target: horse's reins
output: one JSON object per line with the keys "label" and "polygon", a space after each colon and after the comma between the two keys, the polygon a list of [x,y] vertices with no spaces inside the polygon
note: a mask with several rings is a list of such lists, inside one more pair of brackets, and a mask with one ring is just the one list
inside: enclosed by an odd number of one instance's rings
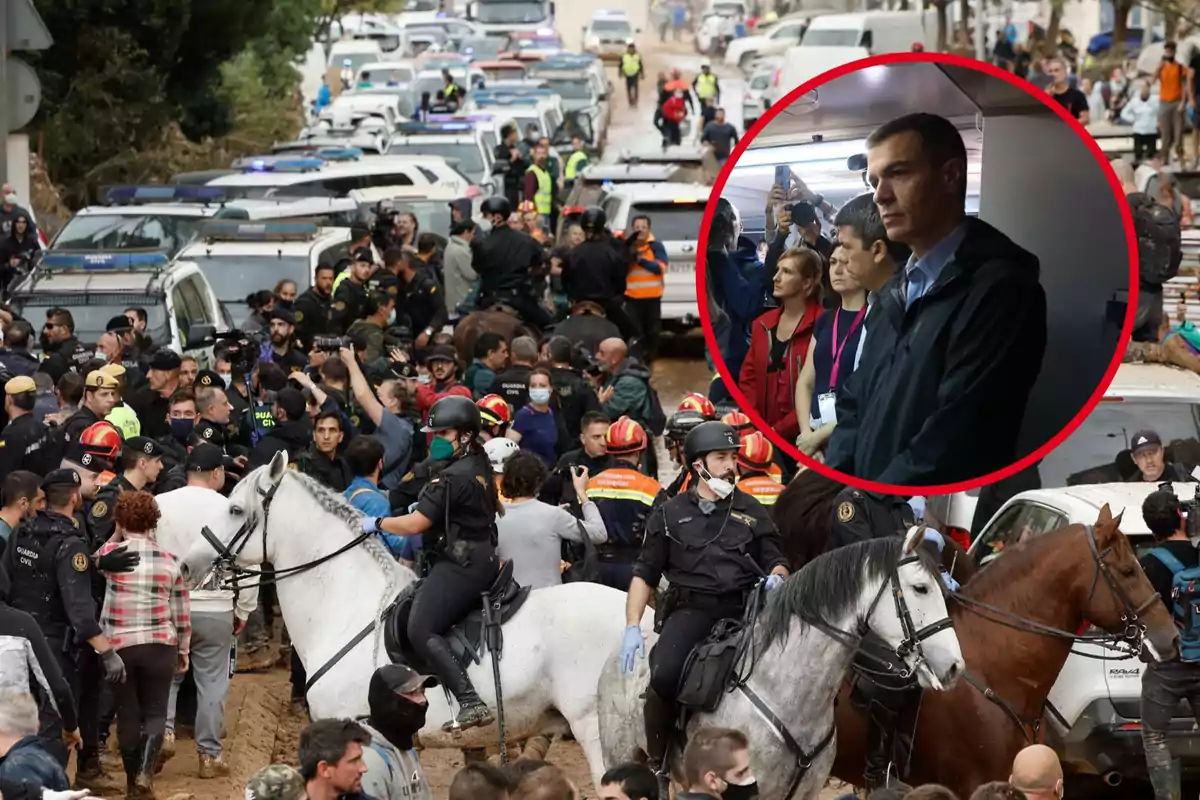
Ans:
{"label": "horse's reins", "polygon": [[[891,586],[894,605],[904,637],[893,651],[903,664],[909,654],[917,654],[913,664],[902,673],[906,677],[910,676],[926,661],[921,642],[942,631],[953,628],[949,615],[918,630],[913,622],[899,582],[899,568],[907,564],[921,562],[919,555],[903,557],[881,585],[864,615],[859,618],[856,632],[844,631],[824,621],[801,616],[804,622],[825,633],[852,651],[857,650],[868,631],[868,623],[887,589]],[[830,730],[811,752],[805,752],[767,702],[746,684],[753,669],[753,662],[745,677],[739,677],[735,685],[759,712],[766,722],[797,759],[797,764],[787,790],[782,796],[787,798],[792,796],[815,760],[835,738],[836,726],[831,726]],[[873,656],[869,657],[882,663],[891,664]]]}
{"label": "horse's reins", "polygon": [[[1092,526],[1084,526],[1086,537],[1094,563],[1094,574],[1088,597],[1093,597],[1101,576],[1123,608],[1122,621],[1126,627],[1121,635],[1110,634],[1088,635],[1073,633],[1020,616],[990,604],[953,592],[948,594],[965,609],[991,622],[1014,630],[1057,639],[1098,644],[1125,652],[1123,656],[1096,655],[1073,649],[1071,654],[1099,660],[1125,660],[1139,655],[1142,647],[1151,645],[1145,638],[1146,626],[1140,622],[1140,614],[1160,598],[1156,591],[1142,604],[1135,606],[1129,596],[1113,577],[1105,558],[1112,550],[1112,546],[1100,551],[1096,542]],[[1035,720],[1022,717],[1013,705],[967,670],[964,675],[968,683],[987,699],[999,707],[1018,724],[1027,741],[1034,743],[1039,739],[1043,718],[1040,714]]]}

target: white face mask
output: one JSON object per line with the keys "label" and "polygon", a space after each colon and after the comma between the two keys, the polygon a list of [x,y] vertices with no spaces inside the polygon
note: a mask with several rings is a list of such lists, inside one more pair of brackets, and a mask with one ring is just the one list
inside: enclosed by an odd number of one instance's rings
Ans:
{"label": "white face mask", "polygon": [[222,380],[226,388],[230,387],[232,382],[232,377],[231,373],[219,373],[220,377]]}
{"label": "white face mask", "polygon": [[713,477],[702,464],[697,466],[697,472],[701,478],[714,494],[720,499],[724,499],[730,496],[734,492],[734,487],[733,483],[723,478]]}
{"label": "white face mask", "polygon": [[432,380],[432,376],[428,374],[420,374],[417,379],[419,383],[424,384],[430,384]]}
{"label": "white face mask", "polygon": [[390,326],[394,324],[396,319],[396,311],[394,307],[389,313],[387,323]]}
{"label": "white face mask", "polygon": [[533,388],[529,390],[529,397],[531,402],[538,404],[544,404],[549,402],[551,395],[551,390],[546,388]]}

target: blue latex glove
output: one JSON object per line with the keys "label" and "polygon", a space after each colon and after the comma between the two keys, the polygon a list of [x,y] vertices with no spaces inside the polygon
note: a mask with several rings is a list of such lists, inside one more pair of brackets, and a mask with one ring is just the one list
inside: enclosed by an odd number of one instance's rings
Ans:
{"label": "blue latex glove", "polygon": [[777,574],[771,574],[767,576],[765,587],[768,592],[780,586],[784,582],[784,578]]}
{"label": "blue latex glove", "polygon": [[419,502],[414,502],[410,504],[407,510],[407,513],[411,514],[415,512],[419,506]]}
{"label": "blue latex glove", "polygon": [[625,631],[621,650],[622,674],[630,673],[635,669],[635,657],[644,657],[645,649],[645,641],[639,626],[629,626]]}
{"label": "blue latex glove", "polygon": [[927,526],[924,532],[924,541],[931,542],[936,548],[939,554],[943,552],[945,545],[945,541],[943,535],[938,531]]}
{"label": "blue latex glove", "polygon": [[371,516],[364,516],[362,519],[362,533],[378,533],[379,530],[377,522],[378,518]]}
{"label": "blue latex glove", "polygon": [[950,592],[958,592],[960,585],[944,568],[940,570],[940,577],[946,589]]}

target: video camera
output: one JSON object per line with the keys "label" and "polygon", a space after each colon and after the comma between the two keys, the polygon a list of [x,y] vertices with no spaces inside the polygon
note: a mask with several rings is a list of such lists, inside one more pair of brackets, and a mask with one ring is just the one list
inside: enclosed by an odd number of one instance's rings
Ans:
{"label": "video camera", "polygon": [[240,372],[247,375],[253,370],[259,359],[262,345],[262,334],[253,334],[237,329],[231,330],[214,334],[214,338],[218,343],[215,349],[224,354],[224,358],[236,369]]}
{"label": "video camera", "polygon": [[[1159,484],[1158,489],[1176,496],[1186,520],[1186,529],[1189,539],[1194,543],[1200,542],[1200,483],[1196,484],[1196,490],[1190,498],[1179,498],[1175,491],[1173,483],[1168,480]],[[1191,473],[1191,477],[1200,481],[1200,467],[1196,467]]]}
{"label": "video camera", "polygon": [[353,346],[350,337],[345,336],[315,335],[312,339],[312,348],[319,351],[329,353],[337,353],[341,348]]}
{"label": "video camera", "polygon": [[373,209],[375,219],[372,230],[372,242],[381,253],[394,245],[394,232],[399,212],[395,208],[391,201],[380,200]]}

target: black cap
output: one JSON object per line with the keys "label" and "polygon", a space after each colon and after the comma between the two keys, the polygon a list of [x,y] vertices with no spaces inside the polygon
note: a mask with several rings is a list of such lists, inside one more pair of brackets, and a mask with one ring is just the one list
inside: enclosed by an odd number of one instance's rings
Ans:
{"label": "black cap", "polygon": [[219,374],[213,370],[205,369],[198,372],[195,381],[195,385],[201,387],[217,387],[224,388],[224,382]]}
{"label": "black cap", "polygon": [[71,443],[64,457],[68,461],[79,465],[90,472],[97,473],[112,469],[114,465],[105,457],[89,451],[87,447],[77,441]]}
{"label": "black cap", "polygon": [[425,358],[425,364],[439,360],[453,362],[457,362],[457,355],[455,349],[450,345],[436,345],[428,349]]}
{"label": "black cap", "polygon": [[59,468],[48,473],[41,484],[43,490],[55,487],[68,486],[78,487],[81,486],[81,480],[78,474],[74,469],[66,468]]}
{"label": "black cap", "polygon": [[106,323],[105,332],[120,332],[128,330],[132,327],[129,322],[128,318],[123,315],[111,317],[111,319]]}
{"label": "black cap", "polygon": [[168,349],[163,348],[156,351],[151,358],[149,362],[149,370],[168,371],[178,370],[181,366],[181,359],[179,355]]}
{"label": "black cap", "polygon": [[1131,453],[1136,455],[1139,451],[1163,446],[1160,436],[1154,430],[1143,430],[1135,433],[1130,442],[1130,449]]}
{"label": "black cap", "polygon": [[124,444],[124,450],[128,453],[135,453],[153,458],[161,458],[165,452],[162,446],[154,439],[144,436],[136,436],[126,440]]}
{"label": "black cap", "polygon": [[366,247],[361,247],[354,251],[352,255],[354,261],[370,263],[375,263],[374,255],[370,248]]}
{"label": "black cap", "polygon": [[292,311],[286,308],[276,306],[270,314],[270,320],[275,320],[277,319],[294,326],[296,323],[296,319]]}
{"label": "black cap", "polygon": [[288,387],[281,390],[276,394],[275,402],[284,412],[289,420],[297,420],[302,418],[306,411],[307,403],[303,393],[297,389]]}
{"label": "black cap", "polygon": [[793,224],[801,226],[808,226],[817,222],[818,218],[815,206],[811,203],[806,201],[800,201],[793,204],[791,210]]}
{"label": "black cap", "polygon": [[431,688],[439,685],[436,676],[418,673],[408,666],[403,664],[387,664],[377,669],[376,674],[388,689],[396,693],[409,693],[415,691],[419,688]]}
{"label": "black cap", "polygon": [[221,449],[214,444],[203,442],[193,447],[187,458],[186,465],[187,471],[212,471],[224,465],[224,455]]}

